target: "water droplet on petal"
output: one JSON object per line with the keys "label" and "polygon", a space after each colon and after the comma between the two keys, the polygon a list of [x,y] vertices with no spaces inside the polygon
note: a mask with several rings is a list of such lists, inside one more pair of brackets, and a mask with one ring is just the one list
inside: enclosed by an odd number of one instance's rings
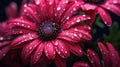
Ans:
{"label": "water droplet on petal", "polygon": [[61,8],[62,7],[57,7],[58,12]]}

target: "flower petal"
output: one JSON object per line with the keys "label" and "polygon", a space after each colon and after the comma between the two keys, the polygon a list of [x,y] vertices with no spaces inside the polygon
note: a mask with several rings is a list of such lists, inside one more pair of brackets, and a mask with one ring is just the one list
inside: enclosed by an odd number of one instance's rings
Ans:
{"label": "flower petal", "polygon": [[21,55],[23,60],[26,60],[29,56],[35,49],[40,43],[40,40],[39,39],[35,39],[35,40],[27,44],[22,50],[22,51]]}
{"label": "flower petal", "polygon": [[87,32],[91,32],[92,29],[91,28],[89,25],[80,25],[82,26],[78,26],[74,28],[75,31],[79,30],[83,30]]}
{"label": "flower petal", "polygon": [[13,34],[25,34],[34,32],[36,32],[25,28],[17,27],[16,27],[8,30],[7,29],[7,34],[10,34],[8,35]]}
{"label": "flower petal", "polygon": [[3,58],[10,49],[10,46],[6,46],[0,50],[0,60]]}
{"label": "flower petal", "polygon": [[1,48],[11,43],[9,42],[11,41],[3,41],[5,42],[0,42],[0,48]]}
{"label": "flower petal", "polygon": [[110,0],[106,3],[115,4],[120,4],[120,0]]}
{"label": "flower petal", "polygon": [[120,6],[119,6],[112,4],[105,4],[107,5],[102,5],[100,6],[111,11],[117,15],[120,16],[120,8],[117,7],[120,7]]}
{"label": "flower petal", "polygon": [[80,3],[78,2],[76,3],[73,4],[73,6],[72,4],[70,8],[66,10],[62,17],[61,22],[63,22],[63,23],[67,20],[72,16],[73,16],[74,13],[79,9],[80,9],[79,5],[80,7]]}
{"label": "flower petal", "polygon": [[66,67],[66,60],[60,57],[61,56],[56,56],[55,61],[55,62],[57,66],[58,67]]}
{"label": "flower petal", "polygon": [[94,10],[98,7],[96,5],[92,5],[92,4],[87,3],[83,5],[81,5],[81,7],[83,11],[90,10]]}
{"label": "flower petal", "polygon": [[66,45],[68,45],[68,44],[61,40],[57,40],[56,38],[54,45],[55,49],[58,54],[59,55],[63,58],[66,58],[70,56],[68,49]]}
{"label": "flower petal", "polygon": [[47,2],[47,9],[50,9],[48,10],[47,10],[49,15],[50,20],[52,16],[52,19],[54,19],[53,16],[54,18],[54,14],[55,10],[54,12],[55,4],[55,0],[47,0],[46,4]]}
{"label": "flower petal", "polygon": [[41,3],[41,0],[34,0],[34,3],[38,5]]}
{"label": "flower petal", "polygon": [[45,0],[34,0],[35,3],[37,3],[35,4],[39,6],[38,10],[39,9],[40,16],[41,14],[42,20],[40,21],[48,19],[48,13],[47,8],[47,4]]}
{"label": "flower petal", "polygon": [[9,3],[11,4],[5,9],[7,16],[9,19],[16,18],[18,16],[17,12],[17,8],[18,8],[16,3],[15,2],[11,2],[13,3]]}
{"label": "flower petal", "polygon": [[98,42],[98,45],[102,54],[102,57],[104,62],[104,66],[106,67],[110,67],[110,63],[109,65],[110,61],[110,57],[109,52],[104,45],[100,42]]}
{"label": "flower petal", "polygon": [[12,37],[14,36],[9,35],[5,33],[1,34],[3,35],[0,34],[0,41],[8,41],[14,38]]}
{"label": "flower petal", "polygon": [[91,18],[92,19],[85,21],[89,24],[92,24],[96,19],[97,11],[95,10],[87,10],[89,11],[85,11],[85,14]]}
{"label": "flower petal", "polygon": [[32,56],[31,59],[30,63],[33,64],[35,64],[40,58],[42,54],[43,50],[45,44],[43,43],[39,44],[39,45]]}
{"label": "flower petal", "polygon": [[49,42],[45,43],[45,45],[44,50],[45,54],[48,58],[48,59],[52,60],[51,59],[53,60],[55,57],[55,53],[56,53],[52,42]]}
{"label": "flower petal", "polygon": [[26,3],[23,8],[24,13],[23,11],[22,16],[23,16],[29,20],[33,21],[31,22],[36,22],[37,23],[41,22],[40,18],[38,14],[39,14],[37,8],[37,6],[33,4],[26,5]]}
{"label": "flower petal", "polygon": [[111,61],[110,59],[111,63],[111,67],[117,67],[117,66],[119,62],[119,54],[118,53],[112,45],[111,43],[107,43],[107,46],[110,53]]}
{"label": "flower petal", "polygon": [[90,19],[91,18],[85,15],[78,15],[76,16],[71,18],[67,21],[64,23],[63,22],[62,28],[65,29],[70,27],[81,22],[85,21]]}
{"label": "flower petal", "polygon": [[67,45],[70,51],[74,54],[81,57],[83,53],[81,48],[80,45],[76,44],[71,44],[73,43]]}
{"label": "flower petal", "polygon": [[55,15],[54,13],[55,17],[55,19],[58,23],[59,22],[61,17],[63,13],[66,9],[68,1],[69,0],[60,0],[62,1],[58,1],[56,4],[55,11]]}
{"label": "flower petal", "polygon": [[13,19],[7,22],[10,22],[8,24],[10,28],[18,26],[19,27],[21,27],[32,30],[36,30],[36,25],[33,23],[29,21],[25,20],[21,18],[16,18],[18,19]]}
{"label": "flower petal", "polygon": [[76,42],[80,41],[81,38],[85,40],[90,40],[92,38],[90,34],[86,31],[79,29],[75,28],[71,28],[71,29],[66,30],[60,33],[57,38],[64,39],[71,42]]}
{"label": "flower petal", "polygon": [[75,63],[74,63],[73,67],[89,67],[91,66],[84,62],[77,62]]}
{"label": "flower petal", "polygon": [[110,15],[109,16],[108,12],[105,11],[105,10],[101,8],[97,8],[97,10],[102,19],[107,26],[111,26],[112,25],[112,21]]}
{"label": "flower petal", "polygon": [[80,36],[75,32],[67,31],[63,31],[65,32],[60,33],[57,38],[63,39],[71,42],[76,42],[80,41],[80,40],[82,36]]}
{"label": "flower petal", "polygon": [[11,46],[15,48],[16,47],[20,46],[20,44],[21,44],[34,39],[39,37],[34,33],[27,33],[29,34],[25,34],[20,36],[16,38],[12,41]]}
{"label": "flower petal", "polygon": [[87,52],[88,59],[89,59],[92,64],[92,67],[102,67],[101,64],[101,62],[97,54],[97,53],[92,50],[88,49]]}

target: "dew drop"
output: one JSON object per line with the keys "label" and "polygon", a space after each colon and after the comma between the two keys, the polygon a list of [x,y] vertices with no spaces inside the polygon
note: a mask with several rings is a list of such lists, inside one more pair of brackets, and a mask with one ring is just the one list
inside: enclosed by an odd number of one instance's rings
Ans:
{"label": "dew drop", "polygon": [[5,38],[1,37],[0,36],[0,40],[3,40]]}
{"label": "dew drop", "polygon": [[62,7],[57,7],[58,12],[61,8]]}
{"label": "dew drop", "polygon": [[80,19],[77,19],[76,22],[80,22]]}

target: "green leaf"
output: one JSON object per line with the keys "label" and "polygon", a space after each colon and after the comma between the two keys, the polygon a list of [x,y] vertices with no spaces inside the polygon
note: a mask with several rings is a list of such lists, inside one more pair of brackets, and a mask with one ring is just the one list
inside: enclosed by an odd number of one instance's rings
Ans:
{"label": "green leaf", "polygon": [[101,21],[100,17],[97,17],[96,22],[95,20],[95,25],[98,26],[98,27],[103,29],[105,26]]}

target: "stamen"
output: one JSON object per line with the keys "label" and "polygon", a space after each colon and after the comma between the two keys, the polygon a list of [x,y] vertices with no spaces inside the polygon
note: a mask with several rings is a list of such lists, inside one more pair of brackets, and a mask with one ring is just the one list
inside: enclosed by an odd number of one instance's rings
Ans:
{"label": "stamen", "polygon": [[46,21],[44,22],[43,22],[39,25],[38,30],[38,34],[41,40],[44,41],[55,39],[57,35],[60,31],[60,27],[57,23],[50,21]]}

